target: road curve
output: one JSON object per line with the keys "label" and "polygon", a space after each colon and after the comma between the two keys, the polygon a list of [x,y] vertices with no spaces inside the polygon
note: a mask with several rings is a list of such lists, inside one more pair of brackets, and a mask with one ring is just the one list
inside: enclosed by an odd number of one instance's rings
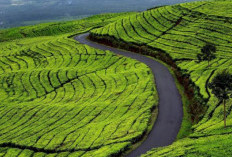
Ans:
{"label": "road curve", "polygon": [[181,97],[176,86],[174,79],[167,67],[160,63],[140,54],[139,54],[110,47],[88,40],[87,37],[90,33],[85,33],[87,34],[82,34],[74,37],[75,40],[83,44],[85,44],[98,49],[105,50],[109,50],[117,54],[132,58],[144,63],[150,67],[155,77],[156,86],[159,97],[159,105],[158,110],[159,110],[157,119],[150,133],[144,142],[136,149],[127,155],[127,157],[136,157],[141,155],[145,153],[153,148],[165,146],[172,144],[175,140],[180,128],[182,120],[183,115],[183,111]]}

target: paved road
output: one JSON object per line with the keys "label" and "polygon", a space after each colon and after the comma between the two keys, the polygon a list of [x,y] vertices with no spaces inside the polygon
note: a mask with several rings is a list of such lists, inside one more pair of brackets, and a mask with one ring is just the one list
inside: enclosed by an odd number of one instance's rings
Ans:
{"label": "paved road", "polygon": [[140,54],[135,53],[114,48],[110,47],[90,41],[85,38],[90,34],[86,33],[87,34],[82,34],[75,37],[75,40],[79,41],[79,42],[101,50],[109,50],[117,54],[118,54],[135,59],[144,63],[150,67],[155,77],[155,80],[159,97],[159,105],[158,109],[159,111],[157,119],[150,133],[145,141],[136,149],[126,156],[128,157],[135,157],[139,156],[156,147],[166,146],[172,144],[175,140],[180,128],[182,120],[183,115],[183,111],[181,97],[175,84],[174,79],[169,71],[165,66],[160,63]]}

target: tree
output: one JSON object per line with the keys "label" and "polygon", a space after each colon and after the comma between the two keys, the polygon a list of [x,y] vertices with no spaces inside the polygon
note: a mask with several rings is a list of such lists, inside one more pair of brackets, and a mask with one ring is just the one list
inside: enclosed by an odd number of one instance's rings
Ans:
{"label": "tree", "polygon": [[210,61],[216,58],[215,51],[216,53],[216,47],[214,45],[210,44],[206,44],[201,50],[201,53],[197,55],[197,57],[199,61],[199,62],[204,61],[208,61],[208,68],[209,66]]}
{"label": "tree", "polygon": [[228,71],[224,70],[223,72],[218,74],[213,78],[212,82],[208,85],[210,89],[211,89],[213,94],[217,97],[219,101],[223,102],[224,106],[224,127],[226,127],[226,101],[231,98],[232,98],[232,76]]}

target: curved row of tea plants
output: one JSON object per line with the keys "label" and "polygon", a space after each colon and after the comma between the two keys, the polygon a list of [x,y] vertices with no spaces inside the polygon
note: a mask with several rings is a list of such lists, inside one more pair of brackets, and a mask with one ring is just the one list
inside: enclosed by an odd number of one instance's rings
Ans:
{"label": "curved row of tea plants", "polygon": [[19,27],[7,29],[0,30],[0,42],[5,41],[17,39],[30,37],[45,36],[60,35],[65,33],[69,33],[73,34],[76,33],[85,32],[93,28],[100,27],[129,15],[135,14],[132,12],[126,12],[124,13],[113,13],[101,14],[93,16],[79,20],[70,21],[62,22],[55,22],[38,24],[30,26]]}
{"label": "curved row of tea plants", "polygon": [[[227,101],[227,117],[228,127],[224,130],[223,123],[223,106],[221,104],[211,92],[207,85],[215,75],[225,69],[232,72],[232,20],[231,13],[232,1],[226,0],[224,1],[219,1],[199,2],[187,3],[171,6],[166,6],[150,10],[126,17],[113,23],[101,28],[93,30],[91,35],[94,37],[110,39],[126,43],[132,46],[134,45],[141,48],[145,47],[153,50],[153,53],[163,53],[168,54],[181,70],[183,74],[187,74],[198,88],[199,86],[199,92],[207,102],[204,106],[208,109],[200,122],[192,126],[192,132],[188,137],[178,141],[171,146],[153,150],[144,156],[186,156],[190,155],[199,156],[231,156],[232,130],[232,101]],[[197,55],[201,52],[201,48],[208,43],[212,44],[216,46],[216,58],[210,62],[210,67],[208,67],[207,61],[198,62]]]}
{"label": "curved row of tea plants", "polygon": [[79,43],[67,37],[71,34],[65,34],[58,36],[53,36],[19,39],[13,41],[1,42],[0,47],[0,147],[0,156],[9,157],[26,157],[30,156],[37,157],[50,157],[54,156],[58,157],[97,156],[109,156],[118,154],[137,141],[146,131],[153,111],[157,111],[158,97],[156,93],[153,76],[150,69],[144,64],[134,60],[121,56],[116,55],[111,52],[98,50]]}

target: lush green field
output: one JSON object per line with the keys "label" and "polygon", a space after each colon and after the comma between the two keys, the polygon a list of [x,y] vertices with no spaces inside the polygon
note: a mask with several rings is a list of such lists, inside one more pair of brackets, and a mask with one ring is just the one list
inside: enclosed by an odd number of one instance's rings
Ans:
{"label": "lush green field", "polygon": [[[203,106],[207,109],[202,119],[191,127],[192,132],[186,137],[179,140],[167,147],[152,150],[143,156],[231,156],[232,136],[232,101],[227,101],[227,121],[228,127],[224,130],[223,123],[223,107],[207,87],[208,83],[222,70],[227,69],[232,73],[232,15],[231,11],[232,5],[232,0],[216,1],[198,2],[162,7],[139,13],[126,13],[97,15],[86,19],[67,22],[50,23],[4,30],[0,30],[0,115],[0,156],[10,157],[23,156],[45,157],[78,156],[112,156],[122,152],[142,136],[148,127],[152,109],[157,107],[158,99],[150,69],[146,65],[131,59],[116,55],[108,51],[100,51],[79,43],[68,37],[79,33],[88,31],[94,28],[101,27],[92,31],[92,35],[104,38],[111,37],[117,41],[122,41],[129,44],[153,49],[154,53],[164,53],[169,55],[175,62],[183,74],[187,74],[199,89],[194,93],[199,93],[206,102]],[[197,55],[206,43],[212,43],[217,47],[216,57],[208,68],[208,61],[197,63]]]}
{"label": "lush green field", "polygon": [[129,15],[134,14],[133,12],[129,12],[127,13],[123,13],[101,14],[93,16],[80,20],[71,21],[65,22],[57,22],[45,23],[29,26],[19,27],[2,30],[0,30],[0,42],[3,41],[28,37],[47,36],[56,35],[60,35],[65,33],[69,33],[73,34],[82,32],[87,31],[93,28],[100,27],[119,19]]}
{"label": "lush green field", "polygon": [[[232,136],[232,101],[227,101],[227,119],[228,127],[224,130],[223,123],[223,107],[211,92],[207,85],[215,75],[225,69],[227,69],[232,73],[232,19],[231,15],[232,1],[227,0],[223,1],[215,1],[186,3],[178,5],[161,7],[126,17],[106,26],[92,31],[93,36],[105,38],[108,37],[117,41],[122,41],[131,45],[144,46],[154,50],[154,53],[164,52],[172,58],[183,73],[188,74],[191,79],[199,88],[199,92],[207,102],[205,106],[207,110],[203,118],[196,124],[192,125],[192,133],[187,137],[176,142],[171,146],[153,150],[144,156],[231,156]],[[200,53],[201,49],[207,43],[215,44],[217,51],[215,60],[211,61],[209,69],[206,61],[198,63],[197,56]]]}
{"label": "lush green field", "polygon": [[[16,40],[1,42],[0,47],[0,141],[0,156],[9,157],[43,157],[45,156],[50,157],[105,156],[109,156],[117,154],[121,152],[140,138],[147,130],[153,109],[157,112],[158,99],[155,88],[153,75],[150,70],[146,65],[135,60],[116,55],[111,52],[98,50],[79,43],[68,37],[73,34],[86,31],[94,27],[105,24],[120,18],[118,15],[128,16],[128,13],[124,14],[112,14],[95,16],[84,20],[69,22],[67,24],[43,24],[0,31],[0,36],[1,40],[17,39]],[[33,38],[29,37],[40,36]]]}

